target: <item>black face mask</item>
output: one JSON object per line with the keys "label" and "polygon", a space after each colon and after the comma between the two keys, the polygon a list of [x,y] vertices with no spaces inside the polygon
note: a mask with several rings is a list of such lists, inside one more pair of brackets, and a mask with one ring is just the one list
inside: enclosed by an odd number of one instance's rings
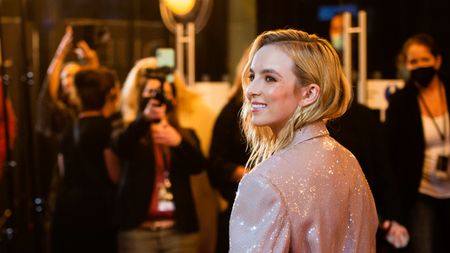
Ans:
{"label": "black face mask", "polygon": [[429,86],[431,82],[431,81],[436,74],[436,70],[432,67],[421,67],[423,68],[418,68],[410,71],[410,79],[419,85],[420,87],[425,88]]}

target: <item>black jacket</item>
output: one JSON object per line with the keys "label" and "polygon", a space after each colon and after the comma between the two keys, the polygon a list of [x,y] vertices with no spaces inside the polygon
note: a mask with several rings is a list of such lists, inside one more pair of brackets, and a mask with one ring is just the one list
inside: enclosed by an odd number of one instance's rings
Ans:
{"label": "black jacket", "polygon": [[214,187],[220,191],[222,195],[229,203],[230,210],[233,204],[238,186],[238,182],[232,182],[231,178],[237,166],[245,166],[246,163],[249,157],[249,153],[246,147],[245,137],[239,125],[239,113],[242,103],[238,98],[234,98],[226,104],[217,118],[214,127],[212,139],[209,153],[210,159],[210,164],[208,168],[208,174],[210,181]]}
{"label": "black jacket", "polygon": [[[417,98],[418,94],[417,88],[412,83],[407,83],[405,88],[395,93],[390,97],[388,109],[386,115],[387,134],[389,146],[389,152],[393,167],[397,175],[402,196],[402,201],[405,208],[410,208],[415,201],[422,176],[422,171],[424,160],[425,144],[421,114]],[[445,87],[447,100],[450,96],[448,87]],[[449,104],[447,103],[448,112],[450,111]]]}
{"label": "black jacket", "polygon": [[360,164],[374,196],[378,211],[382,219],[399,220],[401,215],[400,213],[399,196],[394,174],[388,159],[387,149],[387,145],[383,128],[376,112],[354,101],[346,113],[341,117],[328,123],[327,127],[332,137],[354,154]]}
{"label": "black jacket", "polygon": [[[151,199],[155,178],[154,156],[152,140],[149,131],[150,123],[142,118],[138,118],[121,134],[117,138],[114,145],[116,151],[123,163],[123,171],[119,191],[116,220],[120,229],[129,229],[138,227],[147,219],[149,204]],[[205,159],[200,150],[199,141],[193,130],[183,129],[179,131],[182,136],[182,141],[180,145],[176,147],[170,148],[171,165],[170,172],[170,179],[172,183],[172,189],[174,197],[176,229],[181,232],[193,232],[198,231],[198,224],[194,201],[191,190],[190,175],[200,173],[205,167]]]}

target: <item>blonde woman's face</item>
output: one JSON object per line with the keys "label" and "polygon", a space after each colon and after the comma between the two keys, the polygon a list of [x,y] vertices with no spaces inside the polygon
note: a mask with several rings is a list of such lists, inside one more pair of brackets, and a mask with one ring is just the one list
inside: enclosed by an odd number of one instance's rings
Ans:
{"label": "blonde woman's face", "polygon": [[294,61],[277,46],[273,45],[266,45],[259,49],[253,58],[250,69],[249,78],[249,83],[245,91],[245,95],[251,105],[252,123],[257,126],[269,126],[275,134],[279,133],[286,123],[292,116],[299,104],[301,99],[300,92],[297,92],[296,85],[298,84],[298,80],[293,71],[294,67]]}

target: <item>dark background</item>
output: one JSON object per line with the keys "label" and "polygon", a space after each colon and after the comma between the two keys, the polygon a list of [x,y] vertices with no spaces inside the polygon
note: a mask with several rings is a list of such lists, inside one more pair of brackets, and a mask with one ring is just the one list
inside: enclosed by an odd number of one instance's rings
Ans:
{"label": "dark background", "polygon": [[318,20],[317,14],[320,6],[355,4],[358,8],[367,12],[368,52],[368,77],[376,71],[381,71],[383,78],[396,78],[396,56],[399,52],[404,41],[410,36],[416,33],[423,32],[431,34],[436,40],[443,50],[445,67],[447,69],[449,60],[448,53],[450,42],[450,33],[446,26],[450,23],[449,6],[447,1],[434,0],[424,1],[390,0],[344,1],[320,0],[310,1],[306,0],[281,0],[277,1],[258,1],[258,32],[278,28],[298,28],[324,37],[328,37],[328,22]]}
{"label": "dark background", "polygon": [[[158,0],[0,0],[0,7],[2,26],[1,42],[3,46],[4,58],[12,61],[12,66],[5,70],[9,77],[8,93],[11,98],[18,121],[16,144],[12,155],[18,166],[13,169],[10,178],[4,177],[0,183],[0,217],[6,207],[14,207],[15,213],[13,224],[15,235],[13,242],[8,240],[4,229],[0,229],[0,252],[47,252],[45,218],[49,215],[47,203],[50,186],[54,168],[47,155],[50,151],[46,149],[45,142],[33,131],[36,97],[41,87],[46,70],[64,32],[64,28],[68,23],[84,21],[106,27],[111,34],[112,40],[98,50],[101,63],[116,70],[122,82],[136,60],[153,55],[156,47],[174,47],[174,37],[164,26],[160,18]],[[368,68],[369,78],[377,71],[384,78],[394,78],[396,74],[395,60],[402,44],[409,36],[419,32],[426,32],[432,35],[442,47],[444,54],[444,68],[448,70],[450,35],[447,26],[450,22],[449,10],[447,1],[431,0],[415,1],[397,0],[338,1],[324,0],[257,0],[257,32],[279,28],[297,28],[326,37],[328,32],[328,21],[319,21],[318,15],[319,8],[328,5],[338,5],[353,4],[359,8],[367,11],[368,24]],[[197,34],[196,43],[196,80],[206,75],[213,81],[221,81],[228,73],[227,41],[237,34],[228,34],[228,0],[216,0],[210,20],[204,30]],[[34,78],[27,80],[24,75],[30,72],[34,74]],[[42,205],[34,201],[40,198],[44,201]]]}

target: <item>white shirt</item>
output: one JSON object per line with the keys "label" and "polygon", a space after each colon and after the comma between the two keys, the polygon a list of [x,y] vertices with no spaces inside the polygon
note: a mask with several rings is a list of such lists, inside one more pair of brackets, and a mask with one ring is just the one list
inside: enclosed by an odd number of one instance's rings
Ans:
{"label": "white shirt", "polygon": [[450,198],[450,175],[449,164],[447,164],[447,178],[440,177],[436,174],[438,157],[442,155],[450,157],[450,128],[449,115],[448,112],[443,115],[434,118],[435,121],[439,128],[439,131],[444,132],[444,120],[447,122],[445,127],[447,128],[445,135],[445,142],[443,142],[437,129],[433,122],[432,118],[422,114],[422,123],[424,131],[425,143],[425,155],[422,178],[420,183],[419,192],[426,195],[436,198]]}

